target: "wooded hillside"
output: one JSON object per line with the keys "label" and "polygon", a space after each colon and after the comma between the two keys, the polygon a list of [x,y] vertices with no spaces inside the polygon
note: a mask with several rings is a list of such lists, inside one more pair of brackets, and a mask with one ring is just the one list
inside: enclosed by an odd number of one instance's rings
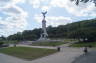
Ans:
{"label": "wooded hillside", "polygon": [[[96,41],[96,19],[92,19],[90,20],[85,20],[73,23],[65,25],[61,25],[57,27],[53,27],[51,26],[47,27],[47,31],[49,36],[49,38],[66,38],[79,39],[79,40],[82,39],[84,41]],[[11,35],[7,37],[7,40],[37,40],[40,36],[41,32],[42,34],[42,29],[40,28],[38,29],[30,30],[26,30],[21,33],[19,31],[17,34]],[[3,38],[4,40],[4,37]]]}

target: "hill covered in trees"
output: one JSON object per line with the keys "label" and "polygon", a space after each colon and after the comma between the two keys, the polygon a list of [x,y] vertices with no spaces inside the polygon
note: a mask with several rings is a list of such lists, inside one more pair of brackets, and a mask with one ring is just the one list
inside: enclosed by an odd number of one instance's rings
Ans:
{"label": "hill covered in trees", "polygon": [[[48,31],[49,38],[60,38],[64,39],[65,38],[69,38],[81,40],[82,39],[84,41],[89,41],[87,42],[92,41],[96,41],[96,19],[93,19],[89,20],[85,20],[77,22],[72,23],[65,25],[61,25],[57,27],[48,26],[47,29],[47,33]],[[32,30],[26,30],[21,33],[21,32],[16,33],[18,34],[11,35],[7,37],[7,40],[16,40],[20,41],[25,40],[35,40],[39,39],[41,32],[42,34],[42,29],[40,28]],[[4,37],[3,38],[4,40]]]}

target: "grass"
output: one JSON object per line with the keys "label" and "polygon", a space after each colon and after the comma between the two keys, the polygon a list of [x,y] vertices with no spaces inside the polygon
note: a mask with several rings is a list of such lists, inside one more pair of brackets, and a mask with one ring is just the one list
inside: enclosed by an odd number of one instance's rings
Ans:
{"label": "grass", "polygon": [[15,41],[10,40],[12,41],[4,40],[2,41],[0,41],[0,42],[4,42],[4,44],[13,44],[18,42],[20,41],[14,40]]}
{"label": "grass", "polygon": [[4,48],[0,49],[0,53],[2,53],[13,56],[27,60],[31,60],[36,59],[41,57],[48,56],[49,55],[57,52],[57,50],[53,49],[47,49],[41,48],[37,48],[23,47],[10,47],[8,48]]}
{"label": "grass", "polygon": [[61,45],[66,43],[63,42],[36,42],[35,44],[35,42],[31,44],[34,46],[56,46]]}
{"label": "grass", "polygon": [[74,47],[81,47],[90,46],[91,44],[92,47],[96,47],[96,42],[78,42],[80,43],[76,43],[69,46]]}
{"label": "grass", "polygon": [[76,39],[64,39],[64,42],[78,42],[78,40]]}

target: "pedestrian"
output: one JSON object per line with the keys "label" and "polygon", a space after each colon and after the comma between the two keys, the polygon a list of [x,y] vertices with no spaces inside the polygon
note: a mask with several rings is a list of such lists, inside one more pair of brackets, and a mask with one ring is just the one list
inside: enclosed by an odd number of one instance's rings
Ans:
{"label": "pedestrian", "polygon": [[57,47],[57,51],[60,51],[61,47]]}
{"label": "pedestrian", "polygon": [[88,53],[88,48],[86,47],[84,47],[84,52],[85,54]]}

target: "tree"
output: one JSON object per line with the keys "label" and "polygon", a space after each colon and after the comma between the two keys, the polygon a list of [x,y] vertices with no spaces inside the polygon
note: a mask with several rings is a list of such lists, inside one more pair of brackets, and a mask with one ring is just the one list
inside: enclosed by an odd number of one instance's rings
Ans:
{"label": "tree", "polygon": [[17,40],[18,41],[23,40],[22,33],[21,32],[17,32],[16,34],[8,36],[8,38],[6,39],[11,40]]}
{"label": "tree", "polygon": [[[85,20],[77,22],[72,23],[65,25],[61,25],[57,27],[53,27],[51,26],[47,27],[48,37],[51,38],[56,38],[54,39],[59,38],[72,38],[80,40],[81,39],[85,42],[87,38],[88,43],[90,41],[91,42],[92,41],[96,41],[96,19],[92,19],[90,20]],[[19,40],[17,41],[24,40],[38,40],[40,37],[41,32],[42,34],[42,29],[40,28],[36,29],[30,30],[26,30],[21,33],[17,33],[13,35],[11,35],[7,38],[10,40]]]}
{"label": "tree", "polygon": [[[78,22],[76,22],[69,25],[72,26],[68,29],[70,29],[69,36],[71,38],[80,39],[78,40],[82,39],[84,41],[91,42],[92,41],[96,41],[96,20],[92,19],[93,20],[86,20]],[[87,40],[86,41],[86,39],[87,39]]]}
{"label": "tree", "polygon": [[77,6],[78,5],[79,5],[80,2],[85,2],[83,3],[92,2],[95,4],[96,7],[96,0],[72,0],[70,1],[75,1]]}
{"label": "tree", "polygon": [[0,37],[0,41],[2,41],[6,40],[6,36],[5,38],[3,35]]}
{"label": "tree", "polygon": [[23,31],[22,34],[24,40],[35,40],[39,39],[40,35],[42,31],[41,27],[40,29],[28,30]]}

